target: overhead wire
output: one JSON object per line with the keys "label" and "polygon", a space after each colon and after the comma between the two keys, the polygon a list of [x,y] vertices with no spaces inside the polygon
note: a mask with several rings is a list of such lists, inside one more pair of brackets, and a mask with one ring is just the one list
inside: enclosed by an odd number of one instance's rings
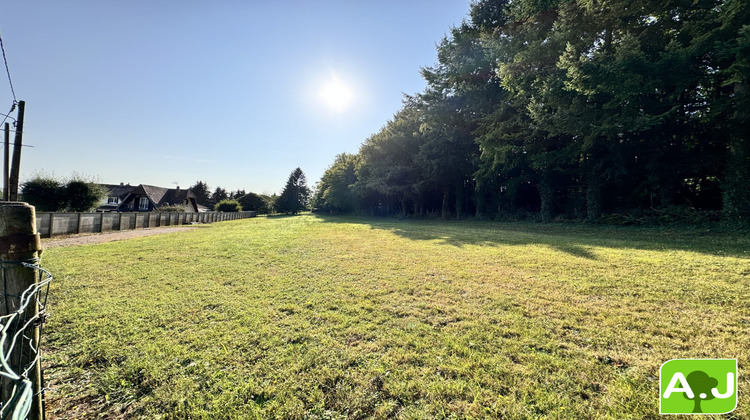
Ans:
{"label": "overhead wire", "polygon": [[2,50],[2,54],[11,91],[13,97],[14,103],[18,102],[15,92],[7,59],[3,41],[2,39],[2,35],[0,33],[0,50]]}
{"label": "overhead wire", "polygon": [[2,35],[0,33],[0,50],[2,51],[2,55],[10,88],[13,98],[13,102],[10,109],[7,114],[0,114],[4,116],[3,120],[0,123],[1,127],[5,122],[9,118],[13,119],[15,125],[16,120],[9,116],[15,109],[18,102],[13,84],[11,75],[8,63]]}
{"label": "overhead wire", "polygon": [[[9,118],[14,121],[15,124],[16,120],[16,119],[9,114],[5,114],[0,112],[0,116],[4,116],[5,117],[4,119],[0,124],[1,125]],[[9,113],[12,112],[12,111],[14,107],[13,107]]]}
{"label": "overhead wire", "polygon": [[0,126],[2,126],[8,118],[12,119],[14,122],[14,124],[16,124],[17,120],[9,115],[9,114],[13,112],[15,110],[16,106],[16,102],[14,101],[9,111],[8,110],[8,114],[4,114],[0,113],[0,115],[3,115],[4,117],[2,121],[0,122]]}

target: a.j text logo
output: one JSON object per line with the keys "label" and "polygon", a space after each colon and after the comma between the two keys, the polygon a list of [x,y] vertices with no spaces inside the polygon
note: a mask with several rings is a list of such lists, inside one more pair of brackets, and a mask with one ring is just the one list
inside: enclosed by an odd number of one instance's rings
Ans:
{"label": "a.j text logo", "polygon": [[737,406],[737,359],[674,359],[668,361],[661,366],[660,373],[660,414],[722,414],[732,412]]}

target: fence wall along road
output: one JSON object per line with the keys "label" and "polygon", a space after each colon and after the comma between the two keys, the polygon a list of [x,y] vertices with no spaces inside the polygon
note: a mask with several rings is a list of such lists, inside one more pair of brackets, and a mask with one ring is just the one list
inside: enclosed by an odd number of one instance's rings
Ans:
{"label": "fence wall along road", "polygon": [[200,213],[156,212],[96,213],[48,213],[44,212],[36,213],[36,222],[37,230],[41,237],[46,238],[62,235],[85,233],[97,233],[126,230],[151,228],[163,226],[183,225],[197,223],[209,223],[243,219],[257,216],[255,211],[244,211],[242,212],[210,212]]}

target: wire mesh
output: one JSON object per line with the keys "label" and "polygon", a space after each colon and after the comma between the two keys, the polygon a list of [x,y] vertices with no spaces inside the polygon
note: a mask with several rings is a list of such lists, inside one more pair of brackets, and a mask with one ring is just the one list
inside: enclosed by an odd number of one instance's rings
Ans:
{"label": "wire mesh", "polygon": [[[33,379],[42,380],[31,372],[36,368],[40,356],[38,339],[41,333],[41,326],[47,316],[46,305],[49,285],[53,278],[50,272],[40,267],[37,259],[24,261],[0,261],[0,266],[2,274],[5,315],[0,317],[0,379],[5,388],[9,388],[10,392],[4,392],[3,399],[0,403],[0,420],[8,419],[17,420],[26,419],[31,409],[35,394],[34,389],[43,389],[40,383],[38,387],[34,387]],[[18,269],[19,267],[34,270],[36,281],[19,295],[9,293],[7,273],[9,269]]]}

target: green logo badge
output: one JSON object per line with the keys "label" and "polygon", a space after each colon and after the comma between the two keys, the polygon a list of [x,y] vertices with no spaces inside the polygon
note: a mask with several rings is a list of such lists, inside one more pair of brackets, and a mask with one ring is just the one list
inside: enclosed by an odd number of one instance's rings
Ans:
{"label": "green logo badge", "polygon": [[737,359],[674,359],[668,361],[661,366],[660,373],[660,414],[724,414],[733,411],[737,404]]}

